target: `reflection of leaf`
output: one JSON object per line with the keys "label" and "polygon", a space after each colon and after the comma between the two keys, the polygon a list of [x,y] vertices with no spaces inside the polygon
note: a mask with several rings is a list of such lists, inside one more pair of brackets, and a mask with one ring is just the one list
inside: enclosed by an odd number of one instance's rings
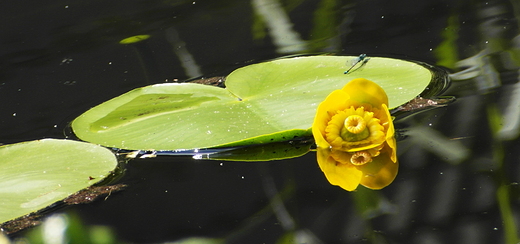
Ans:
{"label": "reflection of leaf", "polygon": [[423,91],[430,83],[438,77],[422,65],[415,63],[396,59],[373,57],[363,70],[344,75],[346,61],[355,57],[321,56],[312,56],[283,59],[247,66],[234,71],[226,78],[226,89],[196,84],[161,84],[136,89],[93,108],[74,120],[72,126],[77,136],[84,140],[110,147],[135,150],[170,150],[259,144],[291,140],[295,137],[311,135],[308,130],[311,127],[317,105],[332,91],[341,88],[350,80],[362,77],[373,81],[385,89],[390,101],[389,108],[396,107],[411,100]]}
{"label": "reflection of leaf", "polygon": [[221,244],[225,243],[224,240],[220,239],[211,238],[201,237],[188,237],[190,238],[180,239],[182,240],[177,240],[174,242],[172,243],[181,244]]}
{"label": "reflection of leaf", "polygon": [[458,51],[457,45],[459,26],[459,13],[453,13],[448,17],[446,27],[441,34],[443,41],[435,48],[434,53],[438,60],[437,65],[438,65],[453,69],[457,61],[459,60],[457,55]]}
{"label": "reflection of leaf", "polygon": [[397,212],[396,206],[392,205],[380,192],[368,190],[367,188],[358,188],[353,195],[356,208],[360,214],[362,214],[365,219],[371,219],[379,216],[385,214],[389,214]]}
{"label": "reflection of leaf", "polygon": [[116,167],[117,161],[113,153],[109,150],[96,145],[75,141],[47,139],[8,145],[0,147],[0,223],[34,212],[62,199],[82,189],[99,182],[108,176]]}
{"label": "reflection of leaf", "polygon": [[285,142],[281,142],[258,145],[254,146],[242,147],[232,150],[219,153],[212,154],[207,156],[207,159],[216,160],[239,161],[245,162],[258,161],[265,161],[278,160],[292,158],[301,156],[309,152],[310,148],[314,143],[312,142],[307,142],[299,143],[301,142],[292,141],[291,143]]}
{"label": "reflection of leaf", "polygon": [[411,142],[416,146],[420,146],[435,154],[448,162],[453,164],[457,164],[461,162],[466,159],[469,155],[470,151],[459,141],[451,140],[432,128],[424,126],[415,126],[410,128],[404,133],[409,137]]}
{"label": "reflection of leaf", "polygon": [[154,158],[158,156],[191,156],[195,159],[227,161],[240,161],[244,162],[265,161],[279,160],[292,158],[302,156],[309,152],[312,145],[314,145],[314,140],[302,140],[306,138],[298,138],[298,139],[285,142],[278,142],[255,145],[234,147],[225,147],[209,149],[180,150],[164,151],[151,151],[135,150],[137,151],[119,150],[118,155],[126,155],[126,158]]}
{"label": "reflection of leaf", "polygon": [[338,15],[340,15],[340,2],[337,0],[323,0],[319,2],[318,7],[313,14],[313,25],[311,37],[311,44],[315,51],[329,46],[332,38],[333,37],[338,34],[338,20],[342,18]]}
{"label": "reflection of leaf", "polygon": [[307,229],[297,229],[299,230],[289,231],[284,233],[276,242],[276,244],[286,244],[305,243],[321,243],[323,242],[317,238],[314,233]]}

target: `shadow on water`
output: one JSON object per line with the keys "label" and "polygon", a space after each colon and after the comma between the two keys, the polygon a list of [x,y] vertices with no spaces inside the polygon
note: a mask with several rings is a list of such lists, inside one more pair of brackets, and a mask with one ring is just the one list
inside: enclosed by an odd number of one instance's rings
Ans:
{"label": "shadow on water", "polygon": [[[520,172],[519,137],[520,129],[520,37],[519,26],[520,4],[515,1],[481,1],[476,4],[464,1],[404,1],[398,4],[372,1],[283,1],[273,0],[223,1],[155,1],[145,4],[140,1],[128,1],[123,5],[108,5],[104,2],[66,4],[57,1],[36,10],[12,3],[2,8],[7,18],[18,21],[16,26],[0,28],[3,33],[0,55],[0,90],[3,108],[0,138],[6,143],[49,137],[63,138],[62,131],[72,119],[90,107],[137,87],[153,83],[177,81],[195,77],[223,75],[238,66],[286,55],[313,52],[326,52],[404,57],[442,66],[449,70],[452,86],[443,95],[458,97],[452,104],[395,121],[405,137],[398,145],[400,168],[396,180],[383,190],[375,191],[360,188],[355,192],[348,192],[329,184],[316,163],[316,154],[312,152],[297,158],[266,162],[233,162],[198,160],[183,156],[130,160],[119,183],[127,184],[126,189],[86,205],[71,206],[60,211],[71,225],[79,226],[85,235],[100,226],[106,226],[105,235],[117,240],[135,243],[165,242],[194,237],[215,238],[204,243],[337,243],[514,243],[519,242]],[[134,45],[119,45],[121,38],[148,33],[150,38]],[[28,238],[36,232],[24,231],[10,238]],[[40,23],[38,17],[49,21]]]}

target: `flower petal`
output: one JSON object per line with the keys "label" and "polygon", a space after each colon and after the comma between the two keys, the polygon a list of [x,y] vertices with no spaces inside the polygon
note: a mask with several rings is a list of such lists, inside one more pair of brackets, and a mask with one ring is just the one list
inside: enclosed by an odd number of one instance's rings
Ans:
{"label": "flower petal", "polygon": [[328,149],[321,148],[317,148],[317,160],[320,167],[330,184],[339,186],[344,189],[348,191],[352,191],[356,189],[363,176],[363,172],[359,170],[351,164],[343,164],[335,161],[330,155],[331,151]]}
{"label": "flower petal", "polygon": [[381,109],[381,104],[385,104],[388,105],[388,98],[385,91],[381,87],[375,83],[366,79],[362,78],[358,78],[353,80],[352,80],[345,85],[342,89],[344,91],[348,94],[351,99],[360,103],[366,103],[371,105],[376,108]]}
{"label": "flower petal", "polygon": [[327,96],[327,98],[318,106],[317,110],[312,127],[312,131],[317,145],[318,147],[329,148],[330,144],[324,139],[325,133],[325,129],[330,118],[329,112],[335,112],[346,108],[346,101],[350,98],[344,91],[336,90]]}
{"label": "flower petal", "polygon": [[397,162],[396,147],[397,147],[396,142],[395,135],[395,131],[393,121],[388,109],[386,105],[384,103],[383,105],[383,109],[385,112],[387,118],[389,118],[388,128],[386,136],[386,141],[389,147],[392,149],[391,154],[391,159],[393,162]]}
{"label": "flower petal", "polygon": [[[388,98],[384,90],[374,82],[361,78],[352,80],[340,90],[333,91],[318,107],[312,129],[317,146],[317,157],[320,168],[324,173],[330,184],[339,186],[346,190],[351,191],[355,190],[359,184],[371,189],[380,189],[386,187],[395,179],[398,169],[396,150],[395,130],[393,124],[393,120],[388,109]],[[360,134],[366,130],[367,134]],[[359,127],[359,131],[353,130]]]}
{"label": "flower petal", "polygon": [[363,176],[361,179],[360,184],[368,188],[373,189],[381,189],[387,186],[392,183],[396,176],[398,171],[398,162],[391,161],[391,154],[390,150],[394,150],[396,149],[389,149],[382,153],[371,162],[361,166],[356,167],[363,172]]}

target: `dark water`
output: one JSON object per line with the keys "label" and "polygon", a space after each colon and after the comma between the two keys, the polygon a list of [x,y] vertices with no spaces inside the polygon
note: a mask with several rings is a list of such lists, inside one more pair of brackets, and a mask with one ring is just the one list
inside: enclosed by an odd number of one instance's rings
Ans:
{"label": "dark water", "polygon": [[[274,243],[288,233],[297,233],[300,243],[516,243],[519,233],[519,199],[520,162],[518,133],[520,38],[519,26],[520,4],[515,1],[335,1],[331,0],[271,1],[215,0],[197,1],[17,1],[1,3],[0,52],[0,138],[5,144],[44,138],[64,138],[68,123],[89,108],[132,89],[151,84],[207,76],[225,75],[237,67],[290,54],[329,52],[340,54],[400,57],[446,66],[453,74],[453,86],[445,94],[458,96],[458,100],[450,106],[429,111],[395,123],[397,127],[408,131],[409,137],[398,143],[400,171],[394,183],[373,195],[380,205],[370,211],[364,211],[371,204],[361,201],[371,192],[361,189],[354,194],[329,185],[319,168],[313,152],[297,159],[254,163],[193,160],[189,157],[163,157],[130,161],[120,182],[128,184],[127,189],[91,204],[66,208],[59,211],[79,216],[87,229],[94,225],[107,225],[114,231],[118,240],[135,243],[166,242],[195,236],[221,238],[230,243]],[[285,30],[279,21],[272,25],[282,28],[282,38],[274,37],[275,27],[263,28],[254,6],[275,6],[276,1],[287,16]],[[151,35],[150,39],[131,45],[119,45],[120,39],[141,34]],[[501,117],[502,130],[492,131],[490,121]]]}

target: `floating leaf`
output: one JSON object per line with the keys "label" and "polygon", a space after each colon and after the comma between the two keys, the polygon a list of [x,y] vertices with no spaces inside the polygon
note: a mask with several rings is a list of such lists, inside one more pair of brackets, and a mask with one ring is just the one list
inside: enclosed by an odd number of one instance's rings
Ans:
{"label": "floating leaf", "polygon": [[80,190],[99,182],[108,176],[117,166],[116,156],[108,149],[92,144],[67,140],[46,139],[37,141],[24,142],[0,147],[0,223],[25,215],[44,208],[55,202],[59,201]]}
{"label": "floating leaf", "polygon": [[441,84],[445,77],[440,77],[429,67],[413,62],[390,58],[372,57],[363,69],[345,74],[347,61],[356,57],[334,56],[314,56],[282,59],[251,65],[235,70],[226,78],[226,89],[222,88],[197,84],[160,84],[138,88],[95,107],[75,119],[72,124],[73,131],[80,139],[109,147],[134,150],[169,150],[249,145],[285,141],[302,136],[309,136],[316,108],[331,91],[342,88],[349,80],[362,77],[373,81],[383,87],[389,98],[389,107],[394,108],[411,100],[424,91],[433,82]]}

